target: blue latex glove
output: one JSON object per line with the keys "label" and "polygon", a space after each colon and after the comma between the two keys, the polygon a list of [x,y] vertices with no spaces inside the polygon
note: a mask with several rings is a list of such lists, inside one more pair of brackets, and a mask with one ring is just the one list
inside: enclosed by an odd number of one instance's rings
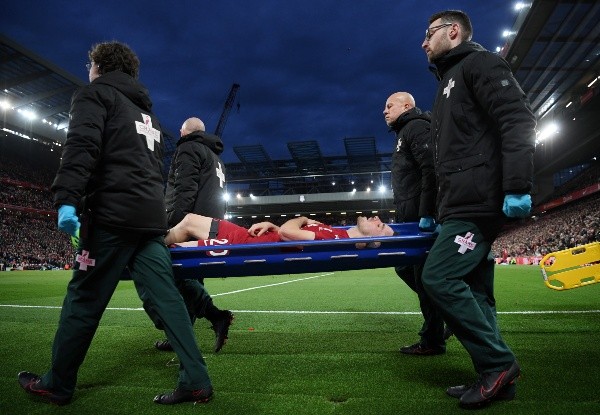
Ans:
{"label": "blue latex glove", "polygon": [[70,205],[61,205],[58,210],[58,229],[72,236],[77,235],[80,227],[80,223],[76,213],[75,207]]}
{"label": "blue latex glove", "polygon": [[510,218],[522,218],[527,217],[530,215],[532,203],[531,196],[528,194],[507,194],[504,199],[503,211],[506,216]]}
{"label": "blue latex glove", "polygon": [[429,216],[425,216],[420,219],[419,224],[419,229],[423,231],[430,232],[434,231],[436,226],[434,218]]}

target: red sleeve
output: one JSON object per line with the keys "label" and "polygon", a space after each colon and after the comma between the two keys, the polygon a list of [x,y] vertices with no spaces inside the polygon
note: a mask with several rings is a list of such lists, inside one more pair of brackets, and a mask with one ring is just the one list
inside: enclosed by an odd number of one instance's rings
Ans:
{"label": "red sleeve", "polygon": [[306,225],[301,229],[313,232],[315,236],[314,240],[322,240],[341,239],[345,239],[349,238],[347,231],[342,229],[335,229],[330,226],[321,224],[312,224],[310,225]]}

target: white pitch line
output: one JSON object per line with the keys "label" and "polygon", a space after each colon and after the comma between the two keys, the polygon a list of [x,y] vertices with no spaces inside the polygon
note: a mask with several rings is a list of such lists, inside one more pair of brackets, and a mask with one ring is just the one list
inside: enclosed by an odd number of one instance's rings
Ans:
{"label": "white pitch line", "polygon": [[211,297],[215,297],[243,292],[252,290],[264,288],[276,286],[287,284],[294,282],[303,281],[321,277],[325,276],[334,275],[334,273],[325,273],[327,274],[322,274],[314,276],[303,278],[296,279],[288,281],[283,282],[264,285],[247,288],[228,292],[215,294],[211,294]]}
{"label": "white pitch line", "polygon": [[[212,294],[211,297],[233,294],[257,289],[264,288],[286,284],[294,282],[303,281],[321,277],[326,276],[334,275],[334,273],[327,273],[309,277],[296,279],[284,282],[270,284],[242,289],[229,292],[222,293],[216,294]],[[0,304],[0,307],[25,308],[31,308],[54,309],[60,309],[63,307],[57,306],[44,306],[22,305],[18,305]],[[106,310],[127,311],[143,311],[143,308],[121,308],[107,307]]]}
{"label": "white pitch line", "polygon": [[[232,312],[241,313],[262,313],[285,314],[366,314],[389,315],[421,315],[421,312],[412,312],[408,311],[404,312],[390,311],[386,312],[382,311],[310,311],[276,310],[231,310]],[[600,313],[600,310],[575,310],[571,311],[563,310],[550,310],[546,311],[517,311],[497,312],[497,314],[516,315],[556,314],[593,314]]]}
{"label": "white pitch line", "polygon": [[[274,314],[341,314],[390,315],[421,315],[421,312],[401,311],[318,311],[296,310],[230,310],[236,313],[254,313],[259,314],[263,313]],[[526,311],[500,311],[496,314],[515,315],[531,315],[554,314],[599,314],[600,310],[540,310]],[[13,308],[26,308],[49,309],[61,309],[61,306],[46,306],[24,305],[0,304],[0,307]],[[109,307],[105,310],[122,311],[143,311],[143,308],[125,308]]]}

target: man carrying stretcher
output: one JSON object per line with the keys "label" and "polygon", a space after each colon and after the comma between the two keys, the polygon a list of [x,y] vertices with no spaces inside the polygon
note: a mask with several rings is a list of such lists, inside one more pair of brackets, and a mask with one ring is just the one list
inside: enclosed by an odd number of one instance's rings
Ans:
{"label": "man carrying stretcher", "polygon": [[363,216],[357,217],[357,225],[346,229],[335,228],[305,217],[297,217],[287,221],[280,227],[268,222],[262,222],[254,224],[247,229],[227,221],[189,213],[175,227],[171,228],[165,237],[165,243],[169,246],[173,244],[180,246],[203,246],[259,243],[290,241],[342,239],[384,236],[393,236],[394,232],[390,226],[382,222],[377,216],[368,218]]}

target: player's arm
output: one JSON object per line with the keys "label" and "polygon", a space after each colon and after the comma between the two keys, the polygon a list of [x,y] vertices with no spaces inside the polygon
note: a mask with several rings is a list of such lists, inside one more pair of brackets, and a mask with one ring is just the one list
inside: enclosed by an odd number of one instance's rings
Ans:
{"label": "player's arm", "polygon": [[165,244],[170,245],[174,243],[179,243],[186,242],[193,240],[208,239],[211,226],[213,220],[212,218],[190,213],[185,216],[184,219],[175,226],[169,230],[165,238]]}
{"label": "player's arm", "polygon": [[315,240],[315,233],[313,232],[301,229],[304,225],[305,226],[309,224],[319,223],[306,217],[299,217],[286,221],[279,229],[279,234],[280,238],[284,241]]}
{"label": "player's arm", "polygon": [[258,223],[252,225],[248,230],[249,235],[254,236],[252,237],[260,236],[270,231],[273,232],[277,232],[279,229],[279,227],[270,222],[264,221],[266,222],[262,222]]}

